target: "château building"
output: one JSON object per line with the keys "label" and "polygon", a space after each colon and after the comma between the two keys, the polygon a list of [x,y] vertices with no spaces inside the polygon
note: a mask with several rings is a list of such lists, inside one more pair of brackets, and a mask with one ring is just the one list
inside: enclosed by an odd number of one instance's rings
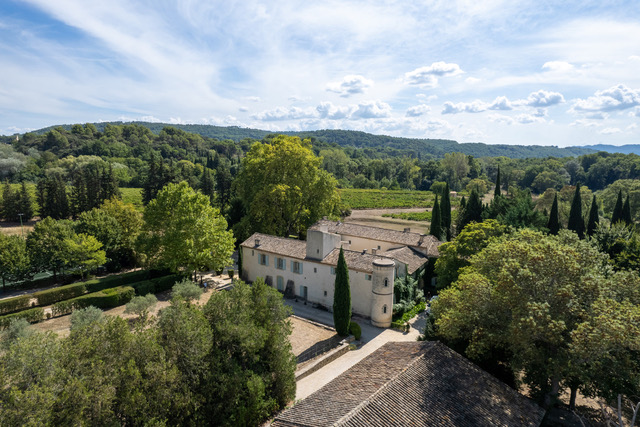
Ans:
{"label": "ch\u00e2teau building", "polygon": [[391,323],[393,300],[393,284],[396,277],[402,277],[407,273],[419,279],[429,262],[438,256],[439,241],[433,236],[412,232],[408,229],[399,231],[322,219],[308,229],[306,241],[255,233],[240,245],[243,255],[243,266],[242,277],[250,283],[260,277],[269,285],[275,287],[287,297],[294,297],[332,309],[335,275],[339,252],[342,247],[349,272],[351,292],[352,311],[361,316],[370,318],[373,325],[380,327],[389,327]]}

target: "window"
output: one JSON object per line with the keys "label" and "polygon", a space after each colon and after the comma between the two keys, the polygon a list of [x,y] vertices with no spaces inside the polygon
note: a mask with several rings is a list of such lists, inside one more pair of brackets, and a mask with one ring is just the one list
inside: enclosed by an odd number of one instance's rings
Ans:
{"label": "window", "polygon": [[276,268],[281,270],[285,270],[286,268],[286,260],[283,258],[276,258]]}
{"label": "window", "polygon": [[268,255],[263,254],[259,254],[259,264],[262,265],[268,266],[269,265],[268,260]]}
{"label": "window", "polygon": [[379,246],[378,244],[377,249],[380,250],[381,248],[380,244]]}
{"label": "window", "polygon": [[386,314],[387,312],[387,305],[384,305],[383,308],[383,313]]}
{"label": "window", "polygon": [[292,261],[291,264],[291,270],[293,273],[302,274],[303,269],[302,267],[302,263],[301,263],[297,261]]}
{"label": "window", "polygon": [[326,289],[324,292],[324,296],[327,296],[327,292]]}
{"label": "window", "polygon": [[388,278],[385,278],[384,282],[384,286],[387,287],[388,287]]}
{"label": "window", "polygon": [[316,273],[318,272],[318,269],[314,267],[313,268],[313,272]]}
{"label": "window", "polygon": [[254,250],[252,250],[252,256],[254,256]]}
{"label": "window", "polygon": [[365,280],[371,281],[372,279],[372,275],[370,274],[365,274]]}
{"label": "window", "polygon": [[331,274],[334,275],[336,274],[336,269],[335,267],[331,267]]}

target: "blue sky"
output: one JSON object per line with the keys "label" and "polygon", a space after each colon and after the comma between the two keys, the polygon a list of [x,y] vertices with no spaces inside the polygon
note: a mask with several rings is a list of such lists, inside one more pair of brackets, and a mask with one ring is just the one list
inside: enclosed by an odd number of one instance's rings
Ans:
{"label": "blue sky", "polygon": [[139,120],[240,126],[272,130],[351,129],[396,136],[455,139],[460,142],[555,145],[620,144],[640,143],[640,5],[639,1],[453,0],[431,1],[310,1],[114,0],[1,0],[0,9],[0,134],[14,134],[55,124],[121,120]]}

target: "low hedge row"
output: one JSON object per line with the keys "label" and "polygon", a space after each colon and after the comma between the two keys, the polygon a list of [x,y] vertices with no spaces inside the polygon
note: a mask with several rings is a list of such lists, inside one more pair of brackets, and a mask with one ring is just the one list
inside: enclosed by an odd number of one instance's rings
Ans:
{"label": "low hedge row", "polygon": [[92,306],[102,309],[114,308],[127,303],[132,299],[135,294],[134,288],[130,286],[117,286],[119,287],[104,289],[100,291],[91,293],[75,298],[58,302],[52,306],[52,312],[53,316],[59,316],[71,313],[74,310]]}
{"label": "low hedge row", "polygon": [[24,318],[31,323],[35,323],[43,320],[45,316],[43,308],[32,308],[17,313],[9,314],[4,316],[0,316],[0,330],[6,329],[13,320]]}
{"label": "low hedge row", "polygon": [[165,291],[171,289],[175,283],[183,279],[185,276],[181,274],[174,274],[172,275],[166,276],[149,280],[142,281],[131,284],[131,285],[136,291],[136,295],[144,296],[150,293],[157,293]]}
{"label": "low hedge row", "polygon": [[[152,279],[157,280],[162,277],[168,275],[169,271],[153,270],[141,270],[118,275],[109,276],[104,278],[69,284],[42,291],[31,294],[0,300],[0,315],[24,310],[32,306],[45,306],[83,295],[88,292],[97,292],[104,289],[131,284],[137,282]],[[51,280],[51,278],[42,279],[42,285]],[[31,299],[37,299],[33,304],[29,304]]]}

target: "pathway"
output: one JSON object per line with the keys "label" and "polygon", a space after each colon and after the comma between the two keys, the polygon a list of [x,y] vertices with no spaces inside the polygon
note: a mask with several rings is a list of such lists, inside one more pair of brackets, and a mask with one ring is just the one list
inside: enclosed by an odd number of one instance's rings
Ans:
{"label": "pathway", "polygon": [[[409,333],[404,333],[391,329],[383,329],[372,326],[368,320],[354,316],[353,320],[360,324],[362,331],[361,344],[358,348],[347,353],[310,375],[297,382],[296,400],[302,400],[322,387],[383,345],[388,342],[407,341],[415,341],[424,329],[426,313],[423,313],[412,320]],[[309,305],[285,299],[285,303],[293,308],[295,315],[333,326],[333,315],[329,312],[313,308]]]}

